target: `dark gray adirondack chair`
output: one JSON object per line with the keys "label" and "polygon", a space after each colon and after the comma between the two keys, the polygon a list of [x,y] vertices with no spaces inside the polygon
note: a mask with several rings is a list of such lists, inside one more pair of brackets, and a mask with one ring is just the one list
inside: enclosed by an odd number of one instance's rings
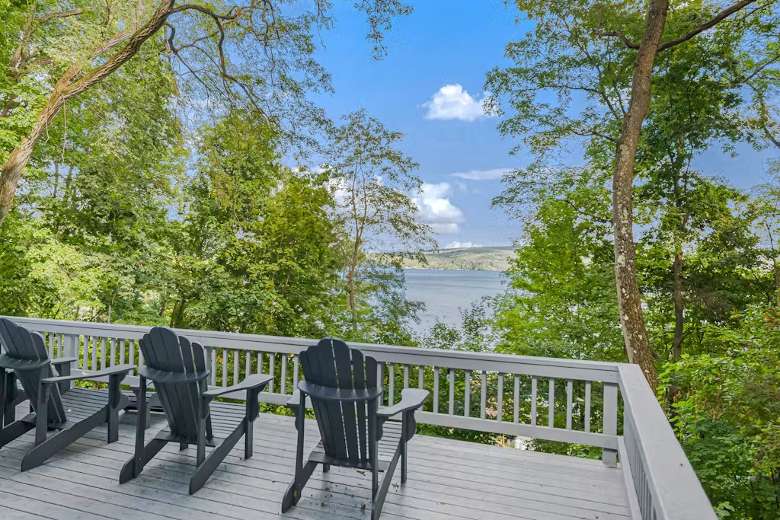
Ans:
{"label": "dark gray adirondack chair", "polygon": [[[12,370],[0,368],[4,373],[0,378],[0,403],[2,403],[0,410],[0,431],[4,425],[9,425],[16,421],[16,407],[28,399],[23,389],[19,387],[17,380]],[[63,361],[70,366],[70,357]],[[0,354],[2,354],[2,341],[0,338]],[[56,360],[52,360],[53,365]]]}
{"label": "dark gray adirondack chair", "polygon": [[[21,419],[5,424],[0,432],[1,447],[32,429],[36,429],[34,446],[22,457],[21,470],[25,471],[41,464],[47,459],[91,430],[104,423],[108,424],[108,443],[118,441],[118,427],[119,413],[127,404],[127,399],[121,392],[120,383],[133,367],[124,365],[93,372],[70,373],[70,365],[76,358],[50,359],[42,336],[17,325],[8,319],[0,318],[0,338],[5,349],[0,358],[0,387],[1,391],[0,400],[4,411],[14,399],[13,392],[19,380],[31,403],[31,413]],[[85,380],[108,381],[108,391],[73,388],[69,387],[72,381]],[[56,431],[53,435],[47,438],[48,431]]]}
{"label": "dark gray adirondack chair", "polygon": [[[323,472],[328,472],[331,465],[372,471],[372,519],[378,519],[399,458],[401,461],[401,483],[407,480],[407,443],[416,432],[415,411],[421,407],[429,393],[424,389],[403,389],[401,401],[392,407],[379,408],[382,391],[377,382],[377,363],[372,357],[364,356],[358,349],[350,349],[343,341],[327,338],[299,354],[305,380],[298,383],[298,394],[288,403],[296,408],[296,426],[298,433],[295,476],[282,501],[282,512],[286,511],[300,500],[303,488],[318,464],[323,464]],[[322,439],[303,462],[305,405],[307,396],[311,400]],[[397,435],[391,435],[386,421],[397,415],[401,416],[400,431],[396,428]],[[379,445],[383,450],[393,454],[389,461],[379,460]],[[378,475],[380,471],[385,471],[380,485]]]}
{"label": "dark gray adirondack chair", "polygon": [[[251,458],[253,449],[253,423],[259,413],[258,393],[272,380],[272,376],[260,374],[246,377],[242,382],[227,388],[206,389],[209,372],[206,367],[204,348],[167,328],[155,327],[139,341],[145,364],[139,370],[138,413],[134,456],[124,464],[120,474],[120,484],[140,475],[145,465],[169,442],[179,443],[181,449],[185,449],[191,444],[197,445],[196,470],[190,480],[189,493],[193,494],[203,486],[213,472],[242,436],[245,440],[245,458]],[[238,391],[246,391],[245,416],[234,430],[224,440],[219,440],[212,434],[210,401],[219,396]],[[145,446],[144,437],[146,428],[147,380],[153,381],[161,404],[166,414],[169,428],[161,431]],[[206,457],[205,446],[216,447],[214,451]]]}

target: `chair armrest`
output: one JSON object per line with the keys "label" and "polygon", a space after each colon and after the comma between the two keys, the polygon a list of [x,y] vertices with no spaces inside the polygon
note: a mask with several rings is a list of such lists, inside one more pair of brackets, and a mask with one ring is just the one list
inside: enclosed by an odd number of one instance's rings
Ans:
{"label": "chair armrest", "polygon": [[375,399],[381,396],[382,392],[381,388],[351,389],[344,389],[328,387],[302,381],[297,385],[300,391],[315,399],[330,401],[346,402],[367,401]]}
{"label": "chair armrest", "polygon": [[247,377],[239,383],[228,387],[220,387],[214,388],[203,393],[203,396],[212,399],[222,395],[235,392],[257,390],[261,389],[273,379],[274,376],[262,374],[255,374]]}
{"label": "chair armrest", "polygon": [[401,413],[416,410],[422,406],[429,394],[428,390],[410,388],[402,389],[401,397],[401,401],[394,405],[389,407],[380,408],[377,412],[378,417],[388,418]]}
{"label": "chair armrest", "polygon": [[300,404],[300,390],[295,389],[291,397],[286,401],[285,406],[292,409],[296,409]]}
{"label": "chair armrest", "polygon": [[40,381],[44,384],[52,384],[62,382],[96,378],[101,377],[121,375],[123,379],[134,367],[131,365],[119,365],[117,366],[94,372],[83,372],[78,374],[45,378]]}
{"label": "chair armrest", "polygon": [[58,366],[74,363],[78,361],[78,357],[62,357],[56,358],[51,359],[51,364],[56,368],[60,367]]}

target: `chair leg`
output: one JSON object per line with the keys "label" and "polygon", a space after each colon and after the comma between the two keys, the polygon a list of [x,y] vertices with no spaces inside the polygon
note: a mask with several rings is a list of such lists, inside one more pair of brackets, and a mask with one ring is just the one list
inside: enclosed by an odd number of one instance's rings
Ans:
{"label": "chair leg", "polygon": [[0,406],[2,409],[2,417],[0,420],[0,426],[9,425],[15,421],[16,389],[16,384],[15,375],[6,371],[5,369],[0,369]]}
{"label": "chair leg", "polygon": [[368,423],[369,437],[368,441],[369,445],[369,457],[372,467],[372,504],[375,502],[378,489],[378,467],[377,438],[377,430],[378,426],[376,417],[377,405],[376,401],[370,401],[368,404]]}
{"label": "chair leg", "polygon": [[[237,443],[241,436],[244,435],[245,427],[243,420],[242,423],[236,427],[232,433],[226,437],[222,443],[207,457],[198,466],[190,480],[189,493],[193,494],[200,489],[231,450]],[[205,450],[205,441],[204,443],[204,452]]]}
{"label": "chair leg", "polygon": [[296,467],[296,473],[293,481],[286,491],[282,501],[282,512],[285,512],[298,503],[301,497],[303,489],[316,468],[317,464],[316,462],[308,461],[307,463],[299,468]]}
{"label": "chair leg", "polygon": [[257,416],[258,401],[256,392],[249,392],[245,404],[245,416],[243,420],[244,426],[244,458],[249,460],[253,455],[253,429],[254,421]]}
{"label": "chair leg", "polygon": [[38,446],[45,442],[47,437],[48,423],[48,409],[49,385],[41,384],[39,387],[39,391],[36,416],[35,446]]}
{"label": "chair leg", "polygon": [[211,415],[209,413],[209,415],[206,419],[206,439],[211,440],[214,438],[213,433],[213,431]]}
{"label": "chair leg", "polygon": [[197,440],[196,466],[200,466],[204,462],[205,458],[206,433],[208,421],[208,418],[206,419],[201,418],[198,425]]}
{"label": "chair leg", "polygon": [[408,438],[407,431],[409,427],[409,422],[412,418],[409,412],[403,413],[402,424],[402,433],[399,447],[401,452],[401,483],[404,484],[407,479],[407,470]]}
{"label": "chair leg", "polygon": [[295,476],[284,495],[281,509],[283,513],[299,502],[301,496],[302,490],[316,467],[317,463],[308,460],[304,466],[303,459],[305,429],[305,394],[301,392],[299,405],[296,412],[295,424],[298,433],[296,451]]}
{"label": "chair leg", "polygon": [[[93,429],[105,423],[106,420],[107,406],[90,416],[76,423],[69,425],[60,431],[54,432],[49,438],[45,438],[40,442],[36,442],[35,446],[26,453],[22,459],[21,470],[25,471],[41,464],[53,455],[77,440]],[[39,428],[41,424],[45,424],[45,417],[40,416],[36,418],[36,428]]]}
{"label": "chair leg", "polygon": [[400,448],[401,452],[401,483],[404,484],[407,479],[407,444],[406,440],[402,440]]}
{"label": "chair leg", "polygon": [[145,465],[167,444],[167,440],[155,438],[150,441],[146,446],[142,447],[140,451],[136,449],[136,454],[124,464],[120,472],[119,483],[124,483],[140,475]]}
{"label": "chair leg", "polygon": [[29,431],[36,426],[32,423],[18,420],[6,425],[0,430],[0,447],[4,446]]}
{"label": "chair leg", "polygon": [[400,443],[399,448],[394,455],[391,461],[385,471],[380,485],[374,495],[372,503],[372,520],[377,520],[381,513],[386,496],[389,490],[392,479],[399,460],[401,458]]}
{"label": "chair leg", "polygon": [[112,443],[118,441],[118,433],[119,411],[127,405],[127,399],[122,395],[120,386],[121,378],[116,375],[109,376],[109,403],[107,409],[107,443]]}

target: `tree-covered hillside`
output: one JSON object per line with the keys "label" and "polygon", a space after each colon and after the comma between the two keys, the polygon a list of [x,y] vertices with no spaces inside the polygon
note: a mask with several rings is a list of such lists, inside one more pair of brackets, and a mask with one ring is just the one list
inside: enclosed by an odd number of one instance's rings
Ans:
{"label": "tree-covered hillside", "polygon": [[437,251],[426,251],[422,253],[425,257],[424,261],[412,258],[403,262],[404,268],[423,268],[453,270],[471,270],[504,271],[508,269],[514,248],[510,246],[497,246],[493,247],[478,247],[442,249]]}

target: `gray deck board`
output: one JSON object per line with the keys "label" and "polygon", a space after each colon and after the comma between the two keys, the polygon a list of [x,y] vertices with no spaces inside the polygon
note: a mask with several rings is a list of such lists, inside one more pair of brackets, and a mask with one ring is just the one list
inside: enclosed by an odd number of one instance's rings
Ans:
{"label": "gray deck board", "polygon": [[[295,452],[295,432],[292,418],[261,414],[255,426],[255,456],[243,461],[241,447],[234,448],[201,491],[190,497],[186,491],[196,455],[194,448],[179,452],[178,446],[168,445],[135,480],[119,486],[118,470],[132,453],[134,434],[133,416],[122,417],[119,442],[105,445],[105,428],[96,429],[37,468],[21,474],[19,470],[20,459],[33,440],[33,431],[0,450],[0,519],[48,518],[52,519],[179,520],[246,519],[364,519],[370,515],[370,477],[358,471],[334,467],[327,475],[315,471],[299,505],[284,515],[279,514],[281,497],[292,476]],[[488,446],[447,439],[417,435],[409,445],[410,479],[402,489],[397,475],[388,494],[382,517],[391,520],[463,519],[592,520],[628,520],[630,515],[621,469],[607,467],[597,461]],[[243,413],[242,408],[215,404],[215,435],[227,430]],[[318,439],[316,423],[307,424],[307,445],[312,446]],[[150,439],[166,422],[158,415],[147,435]]]}

